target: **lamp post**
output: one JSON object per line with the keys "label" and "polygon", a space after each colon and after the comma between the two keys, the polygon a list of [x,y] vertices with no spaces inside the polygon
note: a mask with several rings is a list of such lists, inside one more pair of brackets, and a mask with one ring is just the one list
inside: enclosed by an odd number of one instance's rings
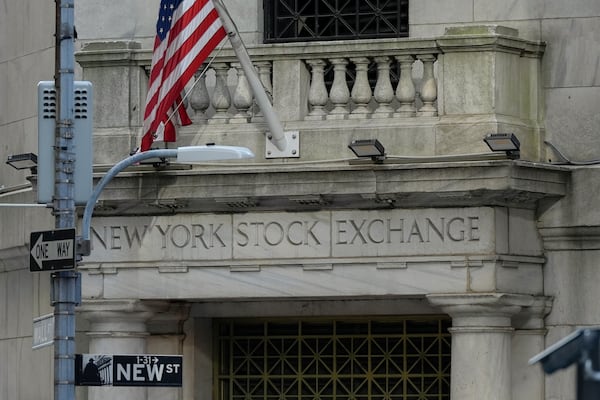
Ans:
{"label": "lamp post", "polygon": [[[74,40],[75,36],[74,17],[74,0],[56,0],[55,35],[55,81],[57,110],[54,148],[47,151],[55,151],[55,173],[54,192],[52,209],[57,229],[74,228],[76,219],[74,193],[73,167],[76,157],[73,150],[74,124],[74,98],[73,94],[74,80]],[[55,328],[54,335],[54,400],[75,400],[74,373],[75,359],[75,306],[80,302],[80,274],[73,270],[63,270],[51,274],[51,302],[54,307]]]}
{"label": "lamp post", "polygon": [[242,159],[253,158],[254,154],[248,149],[244,147],[232,146],[204,145],[206,146],[194,146],[180,147],[176,149],[165,149],[149,150],[145,152],[137,153],[121,161],[113,166],[101,179],[95,187],[89,199],[86,204],[82,220],[82,234],[79,249],[79,254],[83,256],[89,255],[91,251],[90,240],[91,218],[95,204],[101,192],[112,179],[119,173],[129,166],[133,165],[141,161],[153,158],[175,158],[177,162],[184,163],[200,163],[210,161],[234,159]]}

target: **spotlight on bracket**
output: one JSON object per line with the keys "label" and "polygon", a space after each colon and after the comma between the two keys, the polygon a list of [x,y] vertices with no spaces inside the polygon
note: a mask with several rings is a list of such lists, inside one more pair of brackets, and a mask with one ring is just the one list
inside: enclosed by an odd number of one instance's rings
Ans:
{"label": "spotlight on bracket", "polygon": [[383,145],[376,139],[369,139],[365,140],[356,140],[352,141],[348,147],[357,157],[361,158],[365,158],[369,157],[375,162],[382,163],[385,159],[385,149]]}
{"label": "spotlight on bracket", "polygon": [[33,153],[25,153],[23,154],[9,155],[7,159],[6,164],[7,164],[18,170],[29,169],[34,173],[36,173],[37,165],[37,155]]}
{"label": "spotlight on bracket", "polygon": [[512,133],[490,133],[483,139],[492,151],[504,151],[509,159],[520,159],[520,143],[516,136]]}

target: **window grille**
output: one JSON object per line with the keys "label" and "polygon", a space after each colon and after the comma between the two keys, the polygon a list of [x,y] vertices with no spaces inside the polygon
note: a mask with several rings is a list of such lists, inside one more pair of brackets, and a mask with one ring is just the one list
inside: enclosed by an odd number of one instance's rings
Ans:
{"label": "window grille", "polygon": [[215,376],[216,382],[216,400],[435,400],[450,400],[450,348],[449,319],[414,318],[405,319],[361,320],[251,321],[219,321],[216,326],[218,353]]}
{"label": "window grille", "polygon": [[304,41],[350,39],[364,39],[398,37],[407,37],[409,32],[408,19],[408,0],[264,0],[265,22],[265,43]]}

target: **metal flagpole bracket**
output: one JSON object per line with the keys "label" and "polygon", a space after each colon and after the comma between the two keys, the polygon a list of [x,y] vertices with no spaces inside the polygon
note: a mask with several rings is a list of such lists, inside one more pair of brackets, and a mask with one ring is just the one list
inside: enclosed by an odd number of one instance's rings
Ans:
{"label": "metal flagpole bracket", "polygon": [[270,131],[265,133],[267,138],[266,143],[265,156],[267,159],[276,158],[299,158],[299,131],[284,132],[281,122],[274,110],[268,95],[267,95],[263,85],[258,76],[245,46],[242,41],[238,31],[225,6],[221,0],[213,0],[214,6],[218,13],[224,28],[227,34],[234,52],[243,70],[249,85],[254,95],[255,100],[263,114],[266,123]]}
{"label": "metal flagpole bracket", "polygon": [[266,138],[265,145],[265,158],[269,159],[278,158],[300,158],[300,138],[299,131],[285,131],[284,134],[286,144],[284,149],[280,150],[273,141],[273,136],[269,133]]}

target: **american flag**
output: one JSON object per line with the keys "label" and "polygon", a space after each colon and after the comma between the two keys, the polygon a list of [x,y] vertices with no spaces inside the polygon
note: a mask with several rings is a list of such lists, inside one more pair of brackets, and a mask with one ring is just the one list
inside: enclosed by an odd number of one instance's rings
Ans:
{"label": "american flag", "polygon": [[216,46],[222,41],[226,34],[212,0],[161,0],[149,82],[144,115],[143,134],[140,151],[147,151],[155,140],[170,142],[176,141],[176,131],[173,119],[185,126],[191,123],[184,107],[178,107],[181,101],[181,94],[185,86]]}

